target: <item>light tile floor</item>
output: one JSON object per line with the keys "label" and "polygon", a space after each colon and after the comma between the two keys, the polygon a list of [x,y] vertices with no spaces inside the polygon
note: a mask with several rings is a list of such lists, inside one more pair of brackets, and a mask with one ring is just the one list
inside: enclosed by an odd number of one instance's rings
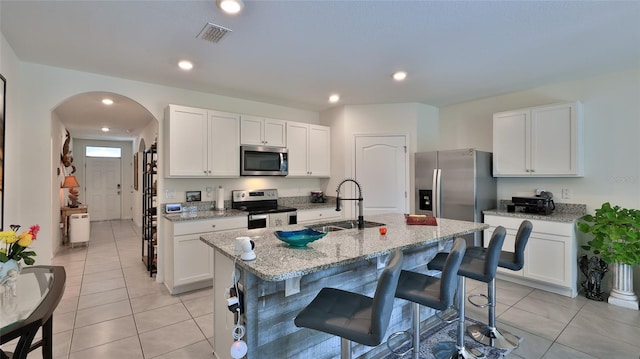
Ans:
{"label": "light tile floor", "polygon": [[[67,282],[64,296],[54,315],[54,358],[114,358],[118,359],[155,358],[187,358],[192,359],[213,358],[210,342],[213,336],[212,290],[202,290],[172,297],[165,286],[150,278],[141,261],[140,229],[130,221],[116,221],[92,222],[90,246],[63,249],[53,260],[53,265],[64,265],[67,272]],[[581,296],[573,299],[503,281],[497,281],[498,301],[496,310],[499,325],[524,339],[520,347],[510,354],[508,358],[545,359],[640,359],[640,312],[611,306],[604,302],[590,301]],[[467,280],[467,293],[487,292],[485,283]],[[478,320],[486,320],[486,311],[467,305],[467,315]],[[29,355],[30,359],[42,357],[38,350]],[[2,349],[11,350],[11,342]]]}
{"label": "light tile floor", "polygon": [[[130,221],[112,221],[92,222],[89,246],[80,245],[60,251],[53,260],[53,265],[62,265],[66,268],[67,279],[65,293],[54,314],[54,358],[76,359],[81,358],[114,358],[118,359],[165,358],[211,359],[213,350],[209,341],[213,336],[212,293],[210,289],[172,297],[164,285],[156,283],[155,278],[150,278],[141,259],[141,230]],[[28,358],[42,358],[40,349],[29,354]],[[15,342],[2,346],[9,351],[15,346]]]}

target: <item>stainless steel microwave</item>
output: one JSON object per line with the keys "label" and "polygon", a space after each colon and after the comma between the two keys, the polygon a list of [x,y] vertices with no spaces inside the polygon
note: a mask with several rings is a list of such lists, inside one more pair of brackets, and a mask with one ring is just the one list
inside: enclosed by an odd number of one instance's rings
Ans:
{"label": "stainless steel microwave", "polygon": [[288,149],[279,147],[257,146],[240,146],[240,176],[286,176],[288,173]]}

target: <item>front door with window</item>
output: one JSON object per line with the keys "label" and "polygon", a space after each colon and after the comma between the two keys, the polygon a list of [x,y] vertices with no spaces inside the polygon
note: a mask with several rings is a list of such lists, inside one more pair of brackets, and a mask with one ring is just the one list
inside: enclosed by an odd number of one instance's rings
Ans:
{"label": "front door with window", "polygon": [[92,221],[108,220],[121,218],[121,158],[86,157],[86,201],[89,208]]}

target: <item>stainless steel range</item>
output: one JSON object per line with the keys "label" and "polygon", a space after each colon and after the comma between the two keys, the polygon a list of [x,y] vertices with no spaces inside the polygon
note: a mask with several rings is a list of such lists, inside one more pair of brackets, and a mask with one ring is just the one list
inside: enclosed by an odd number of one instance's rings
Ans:
{"label": "stainless steel range", "polygon": [[279,227],[297,223],[297,209],[295,208],[278,205],[278,194],[277,189],[264,189],[260,190],[232,190],[232,208],[248,212],[248,229],[272,227]]}

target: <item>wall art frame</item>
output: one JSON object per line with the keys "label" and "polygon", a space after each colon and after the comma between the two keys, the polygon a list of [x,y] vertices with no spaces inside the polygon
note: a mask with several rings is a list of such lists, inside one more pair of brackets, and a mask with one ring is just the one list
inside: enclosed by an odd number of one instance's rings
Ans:
{"label": "wall art frame", "polygon": [[4,229],[4,183],[5,183],[4,179],[5,165],[4,167],[5,151],[5,138],[6,102],[6,79],[0,73],[0,229]]}

